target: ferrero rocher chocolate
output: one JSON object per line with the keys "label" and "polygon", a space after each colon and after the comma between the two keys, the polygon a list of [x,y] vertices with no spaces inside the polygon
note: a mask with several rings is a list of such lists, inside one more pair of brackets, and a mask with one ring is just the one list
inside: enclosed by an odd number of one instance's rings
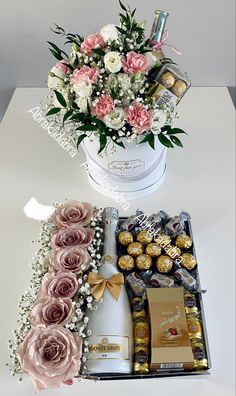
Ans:
{"label": "ferrero rocher chocolate", "polygon": [[147,230],[144,230],[140,231],[137,235],[137,241],[143,244],[147,244],[151,242],[152,242],[153,238],[153,237],[149,231]]}
{"label": "ferrero rocher chocolate", "polygon": [[189,334],[190,341],[193,342],[201,339],[202,337],[202,329],[200,321],[198,317],[196,316],[190,316],[192,317],[187,317],[187,322]]}
{"label": "ferrero rocher chocolate", "polygon": [[195,268],[197,264],[197,262],[195,258],[192,254],[188,253],[183,253],[181,257],[181,266],[187,269],[187,270],[191,270]]}
{"label": "ferrero rocher chocolate", "polygon": [[159,245],[164,248],[166,246],[171,243],[171,239],[170,236],[169,236],[165,234],[158,234],[154,237],[154,241]]}
{"label": "ferrero rocher chocolate", "polygon": [[185,82],[181,80],[177,80],[172,87],[172,91],[176,96],[181,97],[183,95],[187,88],[187,86]]}
{"label": "ferrero rocher chocolate", "polygon": [[137,242],[133,242],[130,244],[129,245],[127,249],[128,254],[135,257],[143,253],[143,245],[141,243]]}
{"label": "ferrero rocher chocolate", "polygon": [[172,258],[172,259],[176,259],[176,258],[180,257],[181,253],[180,247],[179,249],[177,246],[175,246],[170,245],[164,249],[166,254]]}
{"label": "ferrero rocher chocolate", "polygon": [[133,325],[134,331],[134,344],[139,345],[137,344],[141,344],[148,345],[149,341],[149,326],[148,322],[146,318],[138,318],[134,323],[134,327]]}
{"label": "ferrero rocher chocolate", "polygon": [[191,238],[187,235],[178,235],[175,242],[176,246],[180,247],[178,248],[188,249],[192,246],[192,242]]}
{"label": "ferrero rocher chocolate", "polygon": [[147,346],[141,345],[137,345],[134,349],[134,373],[138,373],[142,374],[150,372],[149,371],[149,366],[148,362],[149,356],[149,349]]}
{"label": "ferrero rocher chocolate", "polygon": [[120,244],[126,246],[133,242],[133,236],[131,232],[125,231],[123,231],[119,233],[118,239]]}
{"label": "ferrero rocher chocolate", "polygon": [[157,268],[160,273],[167,273],[172,269],[173,265],[173,260],[169,257],[165,255],[162,255],[158,257],[156,262]]}
{"label": "ferrero rocher chocolate", "polygon": [[150,268],[152,264],[152,260],[150,256],[146,254],[140,254],[136,259],[136,265],[138,269],[142,270],[146,270]]}
{"label": "ferrero rocher chocolate", "polygon": [[128,271],[134,268],[134,260],[132,256],[128,255],[124,255],[119,258],[118,263],[119,268],[125,271]]}
{"label": "ferrero rocher chocolate", "polygon": [[158,257],[161,253],[161,248],[158,244],[154,243],[151,243],[147,245],[146,250],[146,254],[147,254],[151,257]]}
{"label": "ferrero rocher chocolate", "polygon": [[162,74],[161,78],[161,82],[164,87],[169,88],[173,86],[175,82],[175,78],[173,74],[171,72],[167,72],[163,74]]}

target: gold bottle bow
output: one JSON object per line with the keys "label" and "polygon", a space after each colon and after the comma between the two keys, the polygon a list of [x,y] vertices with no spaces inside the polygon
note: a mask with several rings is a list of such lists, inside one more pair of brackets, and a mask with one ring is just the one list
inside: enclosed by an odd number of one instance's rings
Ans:
{"label": "gold bottle bow", "polygon": [[124,279],[123,274],[120,273],[112,276],[111,278],[107,279],[105,279],[100,275],[96,273],[92,272],[90,272],[88,276],[88,282],[92,288],[91,290],[92,294],[95,298],[97,301],[101,299],[104,293],[106,287],[108,288],[113,297],[117,300],[118,300],[121,292],[121,289],[124,283]]}

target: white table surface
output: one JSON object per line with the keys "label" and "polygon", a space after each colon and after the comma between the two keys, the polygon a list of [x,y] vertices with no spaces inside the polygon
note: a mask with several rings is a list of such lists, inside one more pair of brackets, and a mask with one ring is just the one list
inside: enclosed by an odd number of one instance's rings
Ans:
{"label": "white table surface", "polygon": [[[152,195],[137,201],[132,201],[128,214],[133,213],[137,207],[144,209],[148,214],[163,209],[172,215],[178,214],[182,208],[191,214],[202,287],[208,290],[204,296],[205,310],[212,360],[211,375],[202,377],[168,378],[141,380],[102,382],[96,384],[91,381],[84,381],[73,386],[64,386],[59,390],[46,390],[43,395],[68,395],[105,396],[129,395],[144,396],[148,391],[149,396],[160,395],[203,396],[230,396],[234,394],[234,241],[234,109],[227,88],[220,88],[192,88],[179,107],[181,118],[179,124],[190,134],[184,138],[184,149],[170,150],[168,155],[166,180],[160,189]],[[35,394],[29,377],[19,385],[17,379],[9,375],[4,363],[9,359],[6,344],[17,324],[17,305],[19,296],[28,286],[31,274],[29,263],[36,247],[30,241],[38,237],[40,227],[38,223],[25,217],[22,208],[30,197],[34,196],[41,202],[47,204],[54,200],[62,201],[66,198],[91,201],[99,206],[119,206],[111,200],[96,193],[88,184],[84,168],[80,168],[80,163],[85,159],[82,151],[73,159],[26,113],[29,109],[39,105],[47,90],[40,88],[17,88],[14,94],[1,125],[0,143],[1,201],[0,209],[1,227],[1,331],[1,377],[0,388],[3,395],[29,396]]]}

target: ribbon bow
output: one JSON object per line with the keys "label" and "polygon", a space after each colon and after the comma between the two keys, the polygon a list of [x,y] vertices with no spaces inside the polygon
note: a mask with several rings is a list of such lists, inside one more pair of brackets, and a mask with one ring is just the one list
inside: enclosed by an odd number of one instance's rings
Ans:
{"label": "ribbon bow", "polygon": [[162,36],[160,41],[154,40],[152,41],[152,45],[154,50],[161,50],[163,45],[169,46],[176,54],[181,55],[183,54],[175,47],[171,45],[166,43],[166,42],[168,38],[169,34],[168,30],[165,30]]}
{"label": "ribbon bow", "polygon": [[113,297],[117,300],[118,300],[120,295],[122,286],[124,283],[124,279],[123,274],[120,273],[112,276],[110,279],[104,279],[103,276],[93,272],[90,272],[88,276],[88,282],[92,287],[91,291],[93,295],[97,301],[101,299],[104,293],[106,287],[108,288]]}

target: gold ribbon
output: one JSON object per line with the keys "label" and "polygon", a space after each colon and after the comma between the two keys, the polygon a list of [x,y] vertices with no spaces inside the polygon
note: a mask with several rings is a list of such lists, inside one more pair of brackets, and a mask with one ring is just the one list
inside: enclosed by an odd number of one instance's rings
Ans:
{"label": "gold ribbon", "polygon": [[113,297],[117,300],[118,300],[121,292],[122,287],[124,283],[124,279],[123,274],[119,273],[115,275],[108,279],[104,279],[102,275],[92,272],[90,272],[88,276],[88,282],[92,287],[91,291],[93,296],[94,296],[97,301],[101,299],[104,293],[106,287],[108,288]]}

